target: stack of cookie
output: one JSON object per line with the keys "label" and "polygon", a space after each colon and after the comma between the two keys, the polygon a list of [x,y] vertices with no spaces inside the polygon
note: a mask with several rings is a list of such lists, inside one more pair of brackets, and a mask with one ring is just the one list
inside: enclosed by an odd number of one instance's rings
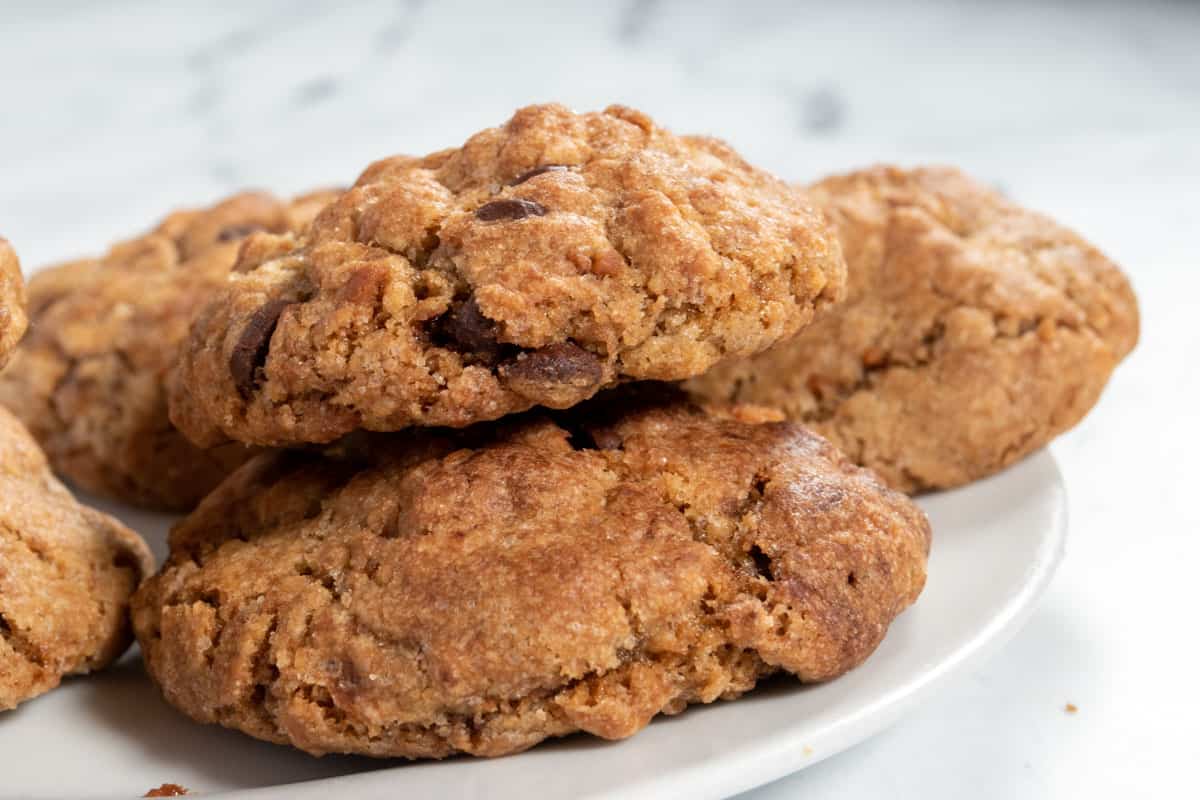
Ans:
{"label": "stack of cookie", "polygon": [[[1006,467],[1080,420],[1137,336],[1136,302],[1121,272],[1077,236],[948,170],[872,169],[797,189],[749,165],[719,140],[674,136],[627,107],[581,115],[553,105],[527,108],[455,149],[373,163],[350,189],[285,200],[245,193],[205,211],[180,213],[103,257],[39,273],[28,290],[32,328],[0,383],[0,399],[31,429],[62,476],[100,494],[145,506],[192,512],[172,531],[168,561],[132,597],[132,620],[149,671],[169,701],[191,716],[309,751],[393,756],[504,755],[577,730],[618,739],[692,703],[736,698],[772,672],[828,681],[864,661],[924,585],[930,524],[905,493],[960,485]],[[0,663],[31,655],[27,634],[0,624]],[[0,582],[0,623],[24,586]],[[130,557],[109,560],[124,573],[123,599],[138,574]],[[123,598],[100,604],[120,616]]]}

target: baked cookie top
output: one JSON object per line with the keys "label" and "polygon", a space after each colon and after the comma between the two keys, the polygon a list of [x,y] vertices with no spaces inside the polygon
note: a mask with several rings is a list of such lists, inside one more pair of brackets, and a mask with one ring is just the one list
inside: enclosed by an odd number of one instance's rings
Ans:
{"label": "baked cookie top", "polygon": [[346,441],[324,453],[297,451],[267,453],[243,466],[171,533],[171,557],[134,599],[134,624],[150,670],[168,700],[193,717],[315,752],[352,752],[379,756],[440,757],[459,752],[490,756],[519,751],[543,739],[580,730],[611,739],[632,735],[657,714],[744,693],[762,676],[782,669],[807,682],[833,678],[863,661],[880,642],[893,618],[915,600],[923,585],[931,529],[922,511],[812,433],[789,423],[753,424],[755,410],[715,417],[683,402],[640,394],[598,398],[566,412],[534,412],[455,433],[439,429]]}
{"label": "baked cookie top", "polygon": [[25,330],[27,322],[25,309],[26,301],[19,262],[16,255],[8,241],[0,237],[0,369],[4,366]]}
{"label": "baked cookie top", "polygon": [[117,521],[77,503],[67,490],[53,477],[39,447],[13,416],[0,408],[0,711],[55,687],[64,675],[83,673],[105,666],[124,651],[131,639],[127,615],[129,597],[141,578],[153,571],[153,558],[143,541]]}
{"label": "baked cookie top", "polygon": [[54,469],[71,481],[91,491],[137,505],[170,510],[187,510],[254,451],[236,444],[207,450],[195,447],[172,426],[168,417],[164,382],[195,309],[222,285],[241,247],[253,231],[275,232],[284,237],[305,227],[335,192],[317,192],[287,202],[263,193],[240,193],[208,208],[175,212],[146,234],[118,243],[102,258],[80,260],[34,273],[28,284],[32,329],[19,348],[9,371],[0,377],[0,403],[16,413],[46,450]]}
{"label": "baked cookie top", "polygon": [[783,409],[789,418],[811,425],[858,461],[880,472],[891,485],[909,492],[955,486],[987,475],[1031,453],[1080,420],[1095,403],[1115,366],[1136,344],[1139,324],[1136,298],[1120,268],[1076,234],[1044,216],[1024,209],[954,169],[878,167],[820,181],[809,192],[836,223],[849,268],[847,300],[792,340],[754,358],[732,360],[686,385],[698,397],[714,400],[762,403]]}
{"label": "baked cookie top", "polygon": [[578,115],[556,104],[521,108],[505,125],[473,135],[462,147],[419,158],[395,157],[369,166],[352,189],[323,211],[304,240],[245,250],[229,287],[198,316],[172,382],[172,419],[195,441],[208,444],[228,438],[255,444],[326,442],[358,429],[383,431],[425,425],[461,426],[538,406],[566,408],[621,380],[685,378],[702,372],[726,355],[749,355],[795,333],[841,293],[845,269],[834,231],[799,191],[743,161],[731,148],[713,139],[674,136],[637,111],[620,107]]}

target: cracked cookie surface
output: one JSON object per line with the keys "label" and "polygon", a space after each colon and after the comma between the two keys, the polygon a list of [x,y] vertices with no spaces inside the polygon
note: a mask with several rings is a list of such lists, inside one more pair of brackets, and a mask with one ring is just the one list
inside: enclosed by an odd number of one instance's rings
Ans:
{"label": "cracked cookie surface", "polygon": [[154,570],[152,557],[142,539],[112,518],[77,503],[65,487],[54,478],[36,442],[12,415],[0,408],[0,710],[9,709],[58,685],[63,676],[84,673],[104,667],[124,651],[132,639],[127,615],[129,598],[140,580]]}
{"label": "cracked cookie surface", "polygon": [[262,193],[240,193],[206,209],[174,212],[147,234],[116,244],[103,258],[75,261],[35,273],[28,286],[32,329],[14,355],[12,366],[0,379],[0,403],[16,413],[44,447],[53,467],[70,481],[93,492],[142,506],[170,510],[190,510],[207,492],[255,451],[237,444],[203,450],[190,443],[169,421],[164,381],[195,310],[224,283],[243,243],[252,251],[256,243],[246,238],[259,231],[285,234],[301,230],[336,193],[318,192],[286,202]]}
{"label": "cracked cookie surface", "polygon": [[1080,237],[1046,217],[1021,208],[954,169],[940,168],[906,170],[879,167],[819,181],[809,192],[836,222],[848,265],[847,300],[796,337],[754,358],[731,360],[685,386],[702,399],[766,404],[783,410],[790,419],[812,426],[859,462],[878,471],[893,486],[909,492],[957,486],[992,473],[1028,455],[1077,423],[1093,407],[1116,364],[1135,346],[1139,327],[1136,297],[1120,269]]}
{"label": "cracked cookie surface", "polygon": [[4,367],[26,328],[26,295],[18,259],[10,244],[0,236],[0,370]]}
{"label": "cracked cookie surface", "polygon": [[678,397],[644,392],[607,394],[564,412],[534,412],[456,432],[440,429],[370,437],[320,452],[268,452],[245,465],[172,531],[170,559],[134,598],[134,624],[151,674],[169,701],[192,717],[315,753],[344,752],[409,758],[508,754],[577,730],[612,739],[633,735],[659,713],[676,714],[689,704],[736,698],[772,672],[788,672],[805,682],[832,679],[862,662],[881,641],[890,623],[922,591],[930,534],[927,518],[910,500],[851,463],[820,437],[788,422],[761,423],[754,408],[713,417]]}
{"label": "cracked cookie surface", "polygon": [[353,188],[325,210],[300,244],[244,254],[227,289],[198,316],[171,383],[171,418],[196,442],[209,445],[227,439],[262,445],[327,442],[354,430],[396,430],[411,426],[463,426],[541,405],[563,409],[625,379],[682,379],[702,372],[727,354],[751,355],[798,331],[843,289],[844,265],[834,231],[801,192],[750,165],[716,139],[673,136],[636,111],[619,107],[582,115],[551,104],[520,109],[506,125],[476,134],[464,146],[420,158],[396,157],[370,165]]}

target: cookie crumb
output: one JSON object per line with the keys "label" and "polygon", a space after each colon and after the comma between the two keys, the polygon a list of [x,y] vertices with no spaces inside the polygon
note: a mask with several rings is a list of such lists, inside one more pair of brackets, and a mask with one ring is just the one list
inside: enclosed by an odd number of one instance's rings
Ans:
{"label": "cookie crumb", "polygon": [[189,793],[187,789],[180,785],[172,783],[163,783],[159,787],[150,789],[143,797],[149,798],[160,797],[174,797],[188,795]]}
{"label": "cookie crumb", "polygon": [[1064,711],[1069,714],[1073,714],[1077,713],[1078,707],[1074,704],[1069,702],[1064,705]]}

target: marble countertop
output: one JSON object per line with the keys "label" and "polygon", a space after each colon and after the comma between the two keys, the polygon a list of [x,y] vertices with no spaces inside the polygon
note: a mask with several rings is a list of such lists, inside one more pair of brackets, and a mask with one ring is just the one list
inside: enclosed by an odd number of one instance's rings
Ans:
{"label": "marble countertop", "polygon": [[956,163],[1080,230],[1127,267],[1142,300],[1143,339],[1088,420],[1053,445],[1068,481],[1072,533],[1067,560],[1032,621],[1001,654],[947,686],[925,706],[862,746],[753,793],[754,798],[824,797],[1030,798],[1147,796],[1193,786],[1199,749],[1193,578],[1200,560],[1200,506],[1189,502],[1200,474],[1191,459],[1200,441],[1200,347],[1194,297],[1200,290],[1200,5],[1180,3],[859,3],[703,2],[541,3],[293,2],[258,0],[197,4],[129,0],[111,3],[5,3],[1,11],[0,231],[14,242],[28,267],[101,250],[111,239],[139,230],[174,206],[202,204],[246,185],[288,191],[348,182],[370,159],[397,152],[421,152],[453,144],[528,102],[558,100],[584,110],[620,101],[643,109],[674,129],[725,137],[752,161],[799,180],[876,161]]}

